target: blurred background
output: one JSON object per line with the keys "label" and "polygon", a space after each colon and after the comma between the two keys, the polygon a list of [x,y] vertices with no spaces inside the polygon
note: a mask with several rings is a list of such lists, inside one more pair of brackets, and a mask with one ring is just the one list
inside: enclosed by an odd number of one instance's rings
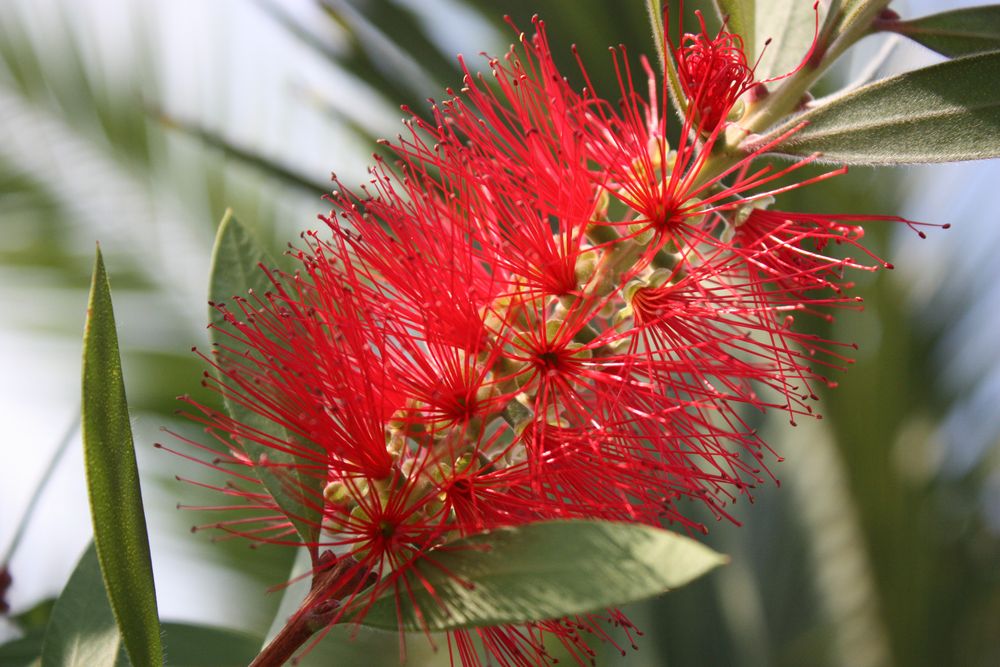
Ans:
{"label": "blurred background", "polygon": [[[534,12],[542,13],[564,72],[580,85],[568,46],[576,42],[598,89],[616,91],[606,47],[623,42],[635,53],[652,51],[643,3],[570,0],[74,0],[3,0],[0,4],[0,480],[0,556],[11,564],[10,615],[0,619],[0,643],[21,637],[20,651],[0,647],[0,665],[28,664],[26,644],[44,628],[47,601],[60,591],[91,535],[78,430],[81,338],[95,242],[100,242],[111,278],[147,513],[161,616],[231,628],[241,646],[260,645],[283,597],[267,589],[289,579],[292,553],[191,535],[190,525],[209,520],[175,506],[213,502],[174,478],[199,473],[179,458],[152,449],[162,427],[191,432],[174,418],[175,395],[198,392],[201,367],[189,348],[207,343],[207,279],[214,228],[228,206],[278,254],[323,212],[331,169],[346,183],[363,183],[375,138],[398,133],[401,102],[420,108],[460,81],[454,54],[502,53],[514,37],[501,14],[527,28]],[[870,226],[870,243],[898,269],[857,276],[866,312],[844,314],[823,333],[860,344],[856,365],[821,400],[823,419],[791,427],[781,415],[761,426],[785,461],[772,467],[782,483],[733,508],[743,526],[713,524],[706,542],[732,556],[732,564],[693,584],[629,611],[644,634],[625,656],[606,648],[600,666],[800,665],[861,667],[1000,664],[1000,344],[1000,220],[993,202],[1000,171],[996,161],[890,170],[856,170],[778,201],[783,208],[820,212],[894,214],[953,227],[922,241],[902,227]],[[887,54],[881,74],[936,62],[938,55],[881,35],[859,44],[827,83],[851,80]],[[345,649],[343,632],[309,656],[314,664],[399,664],[394,636],[363,632]],[[911,0],[892,4],[905,18],[975,3]],[[448,664],[414,638],[407,665]],[[35,504],[35,491],[61,446],[67,448]],[[30,505],[34,512],[24,531],[17,529]]]}

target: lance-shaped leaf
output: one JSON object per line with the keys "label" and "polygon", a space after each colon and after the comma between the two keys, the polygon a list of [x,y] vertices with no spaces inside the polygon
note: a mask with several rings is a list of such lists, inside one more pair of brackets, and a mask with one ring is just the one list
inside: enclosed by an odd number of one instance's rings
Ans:
{"label": "lance-shaped leaf", "polygon": [[744,51],[752,63],[756,56],[755,28],[756,16],[755,0],[715,0],[716,9],[721,19],[728,19],[727,25],[730,32],[740,35],[743,41]]}
{"label": "lance-shaped leaf", "polygon": [[[416,561],[397,591],[390,590],[377,599],[362,621],[366,625],[394,630],[401,622],[403,629],[439,631],[460,628],[542,620],[600,610],[651,597],[684,584],[725,562],[726,558],[694,540],[671,532],[642,525],[584,520],[542,522],[478,534],[449,544],[430,552]],[[401,619],[397,617],[397,601],[400,606]]]}
{"label": "lance-shaped leaf", "polygon": [[[762,55],[755,71],[755,79],[762,80],[785,74],[797,68],[810,50],[816,35],[817,17],[813,4],[807,0],[770,0],[755,4],[755,44],[758,52],[766,41],[770,40]],[[748,60],[752,62],[758,53],[746,50]]]}
{"label": "lance-shaped leaf", "polygon": [[120,659],[121,647],[121,635],[109,602],[96,550],[93,544],[87,548],[70,577],[69,581],[54,606],[44,638],[41,659],[41,667],[75,667],[112,666]]}
{"label": "lance-shaped leaf", "polygon": [[980,159],[1000,156],[1000,87],[989,84],[1000,79],[1000,53],[994,52],[949,61],[879,81],[825,101],[810,111],[794,118],[760,141],[776,137],[802,122],[807,124],[774,151],[782,154],[804,157],[819,152],[828,160],[852,164],[902,164]]}
{"label": "lance-shaped leaf", "polygon": [[[306,452],[307,445],[296,444],[284,428],[227,396],[225,409],[234,420],[280,443],[287,443],[283,449],[268,447],[250,438],[242,438],[240,444],[255,463],[254,469],[261,483],[295,527],[303,543],[314,545],[320,520],[317,499],[321,497],[321,477],[302,472],[316,464],[295,452]],[[227,211],[220,224],[215,243],[210,283],[210,299],[217,304],[252,291],[256,295],[262,297],[273,287],[262,267],[271,267],[275,264],[248,229],[239,222],[231,211]],[[219,364],[223,367],[253,351],[223,333],[228,329],[219,310],[212,308],[209,314],[213,325],[212,340],[219,348]]]}
{"label": "lance-shaped leaf", "polygon": [[99,247],[96,257],[85,331],[83,361],[82,432],[86,473],[96,549],[111,605],[129,655],[134,665],[162,665],[160,633],[147,531],[124,386],[109,284]]}
{"label": "lance-shaped leaf", "polygon": [[1000,4],[980,7],[970,7],[905,21],[885,21],[878,24],[879,28],[901,34],[929,48],[949,57],[958,57],[991,51],[1000,50]]}

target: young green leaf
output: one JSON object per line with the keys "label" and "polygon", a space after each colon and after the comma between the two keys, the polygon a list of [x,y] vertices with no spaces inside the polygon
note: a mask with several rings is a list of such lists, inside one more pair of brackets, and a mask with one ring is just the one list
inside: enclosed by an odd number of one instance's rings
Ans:
{"label": "young green leaf", "polygon": [[747,55],[749,61],[753,62],[756,57],[755,28],[756,16],[755,0],[715,0],[716,9],[721,19],[728,19],[727,27],[730,32],[740,35],[743,41],[744,51]]}
{"label": "young green leaf", "polygon": [[146,526],[123,379],[109,284],[99,247],[96,256],[84,338],[82,397],[82,432],[86,473],[96,549],[111,605],[128,654],[135,665],[162,665],[162,651],[151,561]]}
{"label": "young green leaf", "polygon": [[[440,631],[458,628],[533,621],[595,611],[651,597],[684,584],[725,562],[726,558],[694,540],[671,532],[642,525],[584,520],[542,522],[479,534],[450,543],[425,555],[414,564],[398,594],[403,618],[397,619],[397,595],[390,590],[377,599],[362,621],[366,625],[394,630],[401,619],[403,629]],[[419,608],[420,620],[413,607]]]}
{"label": "young green leaf", "polygon": [[[746,49],[747,60],[753,62],[763,48],[763,52],[755,72],[755,79],[762,80],[785,74],[797,68],[810,49],[816,34],[817,21],[813,3],[806,0],[770,0],[766,2],[757,3],[755,9],[755,51]],[[764,45],[767,40],[771,40],[765,49]]]}
{"label": "young green leaf", "polygon": [[53,609],[42,645],[41,667],[78,667],[113,666],[119,658],[122,646],[121,634],[110,605],[95,545],[91,544],[83,554]]}
{"label": "young green leaf", "polygon": [[851,164],[902,164],[980,159],[1000,156],[1000,87],[987,83],[1000,80],[1000,53],[994,52],[949,61],[879,81],[831,99],[773,131],[769,136],[773,138],[803,122],[807,124],[773,152],[794,156],[804,156],[819,152],[825,159]]}
{"label": "young green leaf", "polygon": [[980,7],[970,7],[941,13],[906,21],[885,21],[878,24],[881,29],[899,33],[931,49],[949,57],[958,57],[991,51],[1000,50],[1000,4]]}
{"label": "young green leaf", "polygon": [[[264,487],[295,527],[302,541],[307,544],[315,543],[319,518],[318,504],[312,499],[321,497],[321,476],[302,473],[314,464],[306,458],[246,439],[241,442],[248,456],[258,462],[266,459],[271,465],[255,465],[254,469]],[[227,211],[220,224],[215,243],[210,282],[210,298],[215,304],[227,301],[235,295],[245,295],[250,291],[262,298],[273,287],[261,266],[274,266],[274,262],[246,227],[241,224],[231,211]],[[226,399],[226,410],[233,419],[271,437],[276,441],[291,444],[298,451],[307,452],[306,445],[296,445],[285,429],[237,402]],[[221,344],[233,351],[220,355],[218,361],[224,368],[232,355],[250,354],[250,350],[222,333],[227,328],[219,311],[213,307],[210,311],[213,344]]]}

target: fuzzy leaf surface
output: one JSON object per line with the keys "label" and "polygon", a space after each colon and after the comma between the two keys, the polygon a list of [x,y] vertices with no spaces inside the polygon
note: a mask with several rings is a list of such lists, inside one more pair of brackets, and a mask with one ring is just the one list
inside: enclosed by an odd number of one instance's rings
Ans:
{"label": "fuzzy leaf surface", "polygon": [[755,28],[756,18],[756,0],[715,0],[716,9],[721,19],[728,18],[728,30],[741,36],[745,52],[751,62],[756,58]]}
{"label": "fuzzy leaf surface", "polygon": [[642,525],[584,520],[542,522],[477,534],[445,545],[416,560],[404,583],[400,582],[399,600],[401,617],[397,618],[397,597],[391,589],[378,598],[365,616],[363,624],[386,629],[426,630],[435,631],[542,620],[600,610],[651,597],[682,585],[726,562],[726,557],[689,538],[671,532]]}
{"label": "fuzzy leaf surface", "polygon": [[[312,499],[321,497],[320,480],[303,473],[302,469],[313,465],[311,461],[292,452],[266,446],[246,437],[239,442],[256,464],[254,470],[263,486],[294,526],[304,544],[315,544],[319,522],[318,503]],[[253,235],[231,212],[227,211],[220,224],[215,241],[210,281],[210,300],[215,303],[228,302],[235,296],[246,296],[249,291],[262,298],[273,287],[262,267],[273,267],[275,263]],[[226,410],[231,418],[270,438],[276,443],[289,443],[283,446],[301,449],[301,445],[294,445],[286,429],[247,407],[227,397],[225,401]],[[212,324],[211,337],[213,344],[229,348],[233,352],[221,353],[217,363],[224,366],[236,355],[251,354],[251,350],[222,333],[229,327],[216,309],[212,308],[209,313]],[[270,465],[259,465],[262,460],[268,461]]]}
{"label": "fuzzy leaf surface", "polygon": [[982,159],[1000,156],[1000,87],[984,83],[1000,80],[1000,52],[992,52],[949,61],[879,81],[829,100],[773,131],[773,137],[804,121],[808,124],[773,152],[795,156],[806,156],[818,152],[827,160],[851,164],[908,164]]}
{"label": "fuzzy leaf surface", "polygon": [[102,257],[98,247],[95,263],[84,338],[82,394],[82,434],[88,491],[93,522],[95,546],[111,605],[129,656],[135,665],[162,665],[162,650],[151,560],[143,505],[122,373],[110,288]]}
{"label": "fuzzy leaf surface", "polygon": [[948,57],[958,57],[991,51],[1000,50],[1000,5],[963,8],[906,21],[896,22],[888,25],[886,29],[896,32]]}
{"label": "fuzzy leaf surface", "polygon": [[752,63],[758,57],[765,42],[771,40],[766,48],[755,71],[755,77],[758,81],[786,74],[798,67],[809,51],[816,34],[817,18],[811,2],[800,0],[770,0],[755,4],[755,51],[746,50],[747,60]]}

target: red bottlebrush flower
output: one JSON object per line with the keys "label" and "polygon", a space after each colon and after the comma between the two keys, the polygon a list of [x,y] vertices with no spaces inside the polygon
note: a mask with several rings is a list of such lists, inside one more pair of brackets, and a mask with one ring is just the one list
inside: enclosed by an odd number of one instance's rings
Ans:
{"label": "red bottlebrush flower", "polygon": [[[746,407],[808,416],[818,371],[848,364],[837,343],[793,331],[794,315],[855,306],[840,275],[863,264],[822,254],[833,243],[864,251],[856,221],[879,219],[771,212],[753,207],[774,194],[840,173],[836,171],[788,186],[772,185],[810,160],[778,170],[753,163],[784,136],[721,168],[711,158],[732,105],[754,80],[739,38],[728,33],[687,35],[674,50],[688,104],[675,148],[668,144],[666,96],[645,59],[648,96],[636,92],[625,49],[614,54],[621,104],[573,90],[554,65],[542,22],[535,20],[537,34],[489,65],[494,82],[466,73],[463,89],[433,107],[430,120],[411,114],[407,135],[385,145],[398,156],[398,168],[379,161],[358,193],[337,183],[326,231],[305,234],[295,274],[272,273],[273,291],[223,307],[222,344],[207,359],[218,375],[206,383],[253,416],[242,421],[190,401],[191,415],[224,450],[190,443],[213,454],[208,465],[231,476],[221,490],[248,514],[210,526],[255,541],[297,544],[296,523],[313,521],[316,586],[303,611],[327,622],[360,621],[378,595],[391,591],[403,603],[412,596],[413,564],[459,536],[546,519],[591,518],[705,529],[685,511],[684,501],[697,501],[722,518],[730,501],[765,481],[769,451],[742,416]],[[480,665],[474,639],[497,665],[537,665],[550,661],[543,639],[552,635],[582,664],[592,656],[582,634],[606,638],[601,619],[632,630],[618,611],[595,616],[453,632],[447,642],[454,661]],[[261,487],[260,476],[278,482],[306,511],[292,517]]]}
{"label": "red bottlebrush flower", "polygon": [[434,339],[469,350],[478,349],[481,343],[482,327],[479,311],[491,302],[504,287],[502,280],[488,271],[490,257],[470,239],[463,216],[461,182],[449,191],[450,182],[436,183],[414,172],[407,178],[395,179],[382,166],[371,170],[373,193],[367,191],[363,200],[343,188],[334,193],[333,200],[340,214],[326,220],[335,233],[334,242],[322,241],[317,234],[310,235],[317,252],[334,255],[341,264],[351,267],[380,296],[365,303],[368,308],[386,306],[382,316],[389,316],[425,332],[428,339]]}
{"label": "red bottlebrush flower", "polygon": [[646,250],[642,265],[663,249],[698,252],[699,243],[725,247],[719,240],[721,231],[727,224],[722,215],[730,215],[758,200],[768,200],[777,194],[844,173],[845,168],[772,189],[766,187],[814,161],[819,156],[812,156],[779,169],[767,164],[757,167],[753,162],[796,132],[796,128],[745,153],[741,159],[722,170],[711,171],[705,168],[721,136],[721,126],[717,126],[704,136],[699,133],[698,110],[690,104],[681,124],[677,147],[672,147],[667,140],[666,93],[646,59],[641,59],[649,90],[646,100],[635,90],[627,56],[622,46],[620,55],[613,52],[622,100],[620,113],[595,104],[585,123],[589,149],[602,168],[597,178],[608,198],[624,206],[626,214],[617,216],[613,215],[594,223],[611,227],[642,243]]}
{"label": "red bottlebrush flower", "polygon": [[848,297],[822,294],[805,298],[793,296],[747,269],[746,260],[730,250],[718,250],[710,262],[670,282],[640,287],[632,292],[631,303],[652,373],[666,358],[683,367],[705,389],[703,397],[739,423],[734,405],[747,404],[761,410],[781,406],[762,398],[758,387],[767,386],[784,399],[783,406],[793,419],[796,414],[812,415],[813,411],[807,400],[815,397],[809,383],[816,379],[827,381],[813,367],[842,370],[849,360],[837,351],[844,345],[792,330],[791,325],[795,313],[832,306],[855,307],[856,300]]}
{"label": "red bottlebrush flower", "polygon": [[710,134],[725,120],[739,97],[754,86],[754,72],[747,59],[741,37],[727,31],[724,26],[714,38],[708,34],[703,17],[697,12],[701,30],[696,34],[684,34],[681,43],[674,51],[678,72],[678,77],[688,105],[693,108],[695,116],[695,126],[701,134]]}
{"label": "red bottlebrush flower", "polygon": [[[462,94],[433,106],[433,123],[414,116],[412,136],[391,147],[413,168],[415,164],[431,165],[442,174],[438,182],[461,183],[460,196],[468,214],[467,232],[478,247],[488,252],[491,268],[519,278],[541,294],[563,295],[577,289],[577,266],[589,247],[585,233],[599,200],[598,189],[588,164],[589,153],[580,126],[590,100],[572,90],[553,63],[542,21],[535,19],[539,32],[531,39],[521,36],[523,52],[512,49],[502,58],[488,61],[495,88],[461,64],[465,73]],[[433,146],[420,137],[420,133],[433,139]],[[553,227],[553,220],[558,220],[558,234]]]}
{"label": "red bottlebrush flower", "polygon": [[[774,211],[754,208],[745,219],[736,225],[733,241],[733,246],[762,279],[775,282],[788,294],[801,294],[809,290],[828,288],[838,293],[842,292],[841,280],[846,269],[874,270],[878,268],[891,268],[891,264],[883,261],[861,243],[865,231],[859,225],[850,223],[878,221],[900,222],[915,228],[915,224],[896,216],[840,216]],[[832,258],[822,254],[831,246],[843,245],[855,249],[875,264],[870,266],[851,258]]]}

